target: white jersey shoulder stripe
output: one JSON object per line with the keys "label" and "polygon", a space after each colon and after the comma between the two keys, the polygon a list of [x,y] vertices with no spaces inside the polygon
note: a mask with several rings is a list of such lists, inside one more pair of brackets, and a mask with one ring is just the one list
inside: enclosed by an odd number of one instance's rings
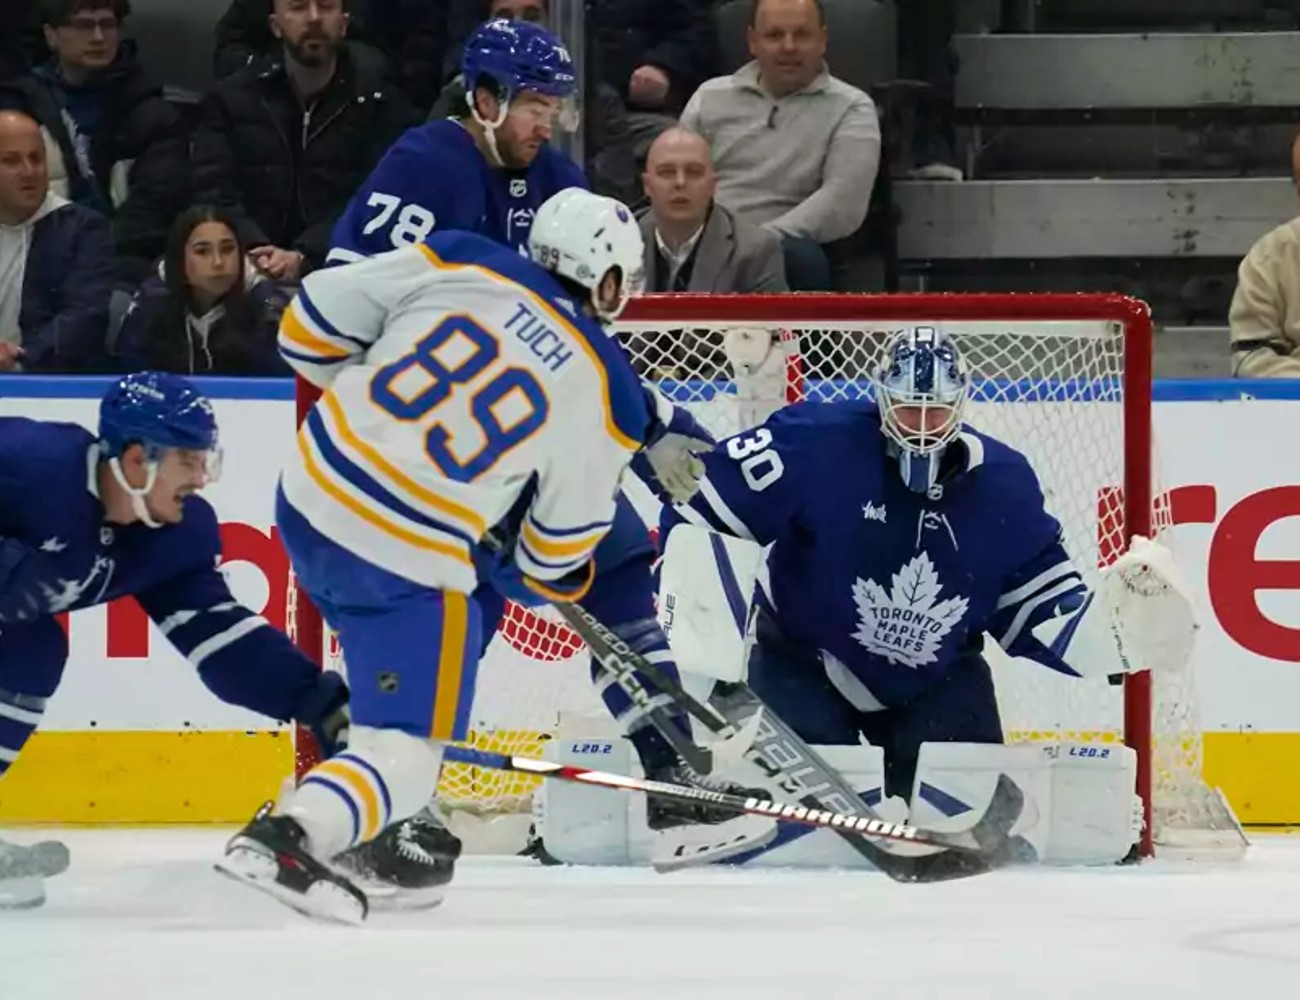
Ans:
{"label": "white jersey shoulder stripe", "polygon": [[614,419],[614,410],[609,379],[604,362],[588,342],[586,336],[567,318],[548,301],[531,289],[487,268],[478,265],[453,263],[442,260],[431,248],[424,244],[417,245],[434,268],[445,270],[465,269],[474,271],[492,281],[509,287],[512,292],[527,298],[570,335],[590,361],[600,383],[605,432],[621,447],[630,452],[639,451],[643,444],[630,437],[620,429]]}

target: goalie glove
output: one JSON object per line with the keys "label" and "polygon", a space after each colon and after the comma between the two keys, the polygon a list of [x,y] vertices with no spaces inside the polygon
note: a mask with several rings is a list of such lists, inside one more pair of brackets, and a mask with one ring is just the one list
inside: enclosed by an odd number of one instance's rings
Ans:
{"label": "goalie glove", "polygon": [[1173,560],[1172,552],[1162,544],[1142,536],[1134,536],[1128,550],[1103,572],[1097,595],[1106,611],[1126,670],[1150,669],[1155,672],[1169,672],[1186,668],[1199,627],[1190,590]]}

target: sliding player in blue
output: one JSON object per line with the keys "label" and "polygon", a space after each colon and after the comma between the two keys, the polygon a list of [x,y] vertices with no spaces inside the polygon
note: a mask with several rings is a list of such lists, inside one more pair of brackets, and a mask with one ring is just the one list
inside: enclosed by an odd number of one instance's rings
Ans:
{"label": "sliding player in blue", "polygon": [[[323,673],[262,617],[235,601],[218,566],[221,555],[219,528],[213,508],[196,494],[219,473],[218,429],[211,404],[184,377],[147,371],[127,376],[110,386],[100,405],[98,434],[74,424],[0,416],[0,777],[16,762],[58,688],[68,657],[68,640],[56,616],[133,595],[169,642],[191,662],[201,681],[220,699],[280,720],[294,720],[313,729],[327,752],[346,723],[347,690],[338,674]],[[0,842],[0,907],[32,907],[44,902],[43,878],[66,868],[67,853],[57,841],[26,848]]]}

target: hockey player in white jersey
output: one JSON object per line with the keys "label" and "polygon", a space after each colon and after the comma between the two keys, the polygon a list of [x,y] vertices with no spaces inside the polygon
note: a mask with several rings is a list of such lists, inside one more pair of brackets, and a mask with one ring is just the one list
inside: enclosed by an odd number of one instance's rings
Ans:
{"label": "hockey player in white jersey", "polygon": [[[593,551],[610,526],[622,471],[644,442],[652,419],[649,401],[625,356],[602,329],[641,288],[642,242],[635,220],[622,204],[574,188],[557,195],[540,209],[528,260],[475,234],[457,232],[308,277],[281,324],[281,349],[300,374],[326,391],[301,428],[297,453],[284,468],[277,503],[277,522],[299,580],[340,638],[353,694],[349,748],[316,767],[274,808],[269,803],[231,843],[219,867],[310,914],[357,922],[367,911],[366,895],[328,862],[425,805],[438,782],[444,744],[467,736],[483,627],[474,593],[481,581],[525,605],[578,600],[591,584]],[[483,543],[494,528],[518,538],[504,557]]]}

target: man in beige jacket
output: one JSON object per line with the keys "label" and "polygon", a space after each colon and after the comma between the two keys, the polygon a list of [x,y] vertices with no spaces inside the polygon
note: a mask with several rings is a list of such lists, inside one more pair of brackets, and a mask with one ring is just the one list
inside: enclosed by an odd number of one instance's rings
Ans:
{"label": "man in beige jacket", "polygon": [[[1300,216],[1271,231],[1255,243],[1239,266],[1237,287],[1231,305],[1229,317],[1232,352],[1232,374],[1236,377],[1300,378]],[[1292,146],[1293,175],[1300,191],[1300,135]]]}

